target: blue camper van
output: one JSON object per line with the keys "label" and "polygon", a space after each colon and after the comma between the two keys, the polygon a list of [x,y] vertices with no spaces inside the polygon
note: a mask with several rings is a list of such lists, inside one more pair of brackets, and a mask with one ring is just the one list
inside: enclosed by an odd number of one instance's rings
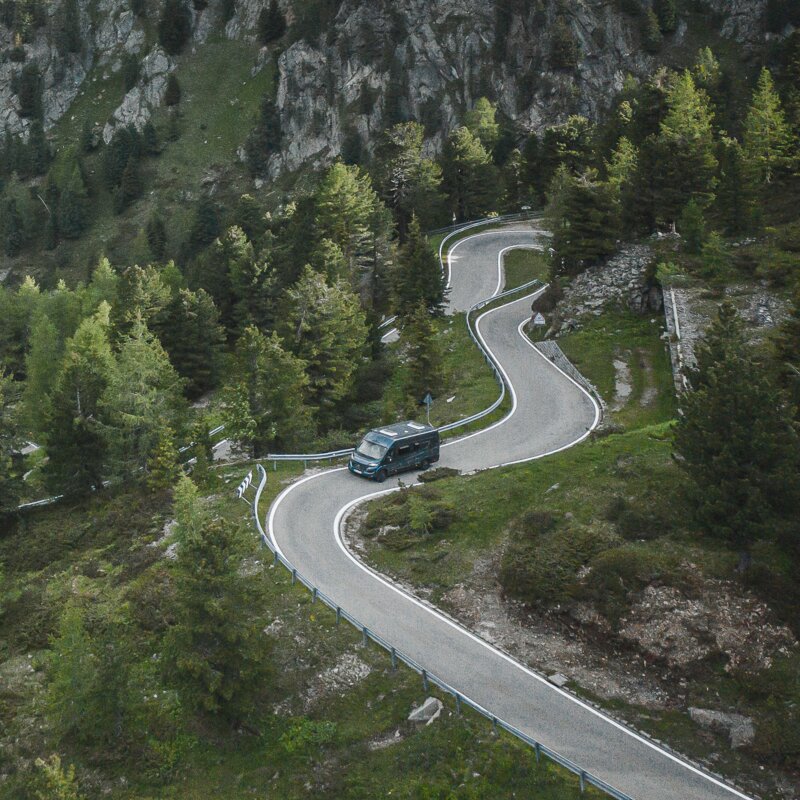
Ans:
{"label": "blue camper van", "polygon": [[390,475],[407,470],[424,469],[439,460],[440,437],[437,429],[427,424],[410,421],[386,426],[372,430],[367,434],[352,454],[348,466],[351,473],[382,482]]}

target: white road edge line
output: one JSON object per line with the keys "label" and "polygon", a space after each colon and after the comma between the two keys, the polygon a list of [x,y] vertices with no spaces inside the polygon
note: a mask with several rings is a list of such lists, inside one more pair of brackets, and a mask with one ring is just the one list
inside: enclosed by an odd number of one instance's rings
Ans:
{"label": "white road edge line", "polygon": [[[498,228],[493,230],[480,233],[473,234],[457,241],[448,251],[446,256],[447,268],[447,277],[446,288],[449,289],[452,285],[452,273],[451,256],[460,245],[475,238],[500,234],[522,233],[531,234],[537,234],[536,230],[532,228],[522,229],[508,229]],[[513,249],[513,247],[505,249]],[[496,290],[495,294],[499,293]]]}
{"label": "white road edge line", "polygon": [[[355,506],[373,499],[399,491],[401,487],[394,487],[355,499],[339,510],[334,521],[333,532],[337,544],[344,554],[359,568],[382,584],[498,656],[545,686],[660,754],[742,800],[752,800],[748,796],[663,748],[571,694],[550,683],[543,677],[461,625],[400,587],[395,585],[356,558],[343,543],[340,533],[341,520]],[[531,348],[548,364],[564,376],[586,395],[595,409],[595,419],[591,427],[576,440],[559,448],[527,458],[495,465],[487,469],[494,469],[538,460],[570,448],[586,439],[599,422],[600,414],[599,405],[589,392],[541,353],[521,330],[528,318],[522,320],[517,329],[518,333]],[[446,446],[486,433],[506,422],[513,416],[517,408],[516,393],[503,367],[486,343],[480,331],[480,323],[483,318],[496,311],[534,296],[541,290],[485,312],[476,320],[476,331],[487,350],[499,365],[512,396],[512,409],[507,415],[487,428],[444,444]],[[270,539],[278,553],[285,558],[276,540],[273,529],[274,516],[280,504],[289,493],[299,486],[322,475],[348,469],[341,467],[305,477],[286,488],[275,500],[269,512],[267,522]],[[448,253],[448,286],[449,278],[450,253],[463,242],[473,238],[499,232],[493,231],[467,237],[456,243]],[[504,231],[510,233],[523,231]]]}

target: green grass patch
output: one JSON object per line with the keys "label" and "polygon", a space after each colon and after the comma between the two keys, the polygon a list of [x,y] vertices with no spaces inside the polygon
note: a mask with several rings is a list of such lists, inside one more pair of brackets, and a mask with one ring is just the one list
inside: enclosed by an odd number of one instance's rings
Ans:
{"label": "green grass patch", "polygon": [[673,380],[667,343],[660,338],[664,325],[662,315],[642,317],[629,313],[607,313],[588,322],[579,330],[559,338],[558,342],[567,357],[598,390],[607,405],[612,421],[629,428],[651,425],[674,418],[676,409]]}
{"label": "green grass patch", "polygon": [[549,262],[545,253],[536,250],[522,249],[514,249],[504,254],[504,273],[505,279],[504,290],[509,290],[536,279],[540,280],[544,283],[548,282],[549,272]]}

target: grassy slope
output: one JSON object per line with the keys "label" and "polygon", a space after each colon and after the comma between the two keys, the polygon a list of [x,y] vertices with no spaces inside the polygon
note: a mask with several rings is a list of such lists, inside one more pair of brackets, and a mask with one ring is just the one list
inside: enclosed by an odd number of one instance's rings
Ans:
{"label": "grassy slope", "polygon": [[[179,125],[180,139],[167,142],[168,120],[165,108],[156,110],[153,120],[164,148],[160,154],[142,161],[143,196],[121,215],[115,215],[111,198],[102,185],[101,165],[102,149],[85,157],[86,174],[92,191],[92,219],[90,227],[78,241],[64,242],[53,253],[26,251],[16,262],[15,271],[45,277],[55,265],[67,280],[83,279],[101,254],[107,255],[118,268],[149,260],[150,256],[142,231],[153,208],[163,210],[168,232],[168,255],[175,255],[189,228],[195,201],[201,191],[204,177],[214,177],[219,199],[231,201],[243,192],[255,190],[236,153],[252,127],[262,95],[272,89],[273,67],[270,61],[254,76],[250,75],[258,53],[258,45],[214,38],[192,51],[188,48],[178,59],[176,74],[182,90]],[[65,158],[78,142],[85,123],[102,126],[124,98],[121,72],[113,73],[106,67],[95,66],[69,111],[54,127],[52,134],[56,163]]]}
{"label": "grassy slope", "polygon": [[[6,577],[0,584],[0,675],[32,656],[33,677],[4,684],[0,689],[2,768],[13,777],[0,785],[0,798],[21,797],[22,786],[13,776],[18,756],[30,759],[56,752],[75,764],[80,778],[92,773],[112,798],[238,798],[252,794],[288,798],[326,797],[353,798],[386,796],[411,797],[487,797],[510,798],[521,794],[543,800],[571,800],[579,795],[575,779],[547,765],[538,766],[528,750],[509,737],[492,735],[490,725],[471,715],[457,716],[450,701],[440,722],[420,730],[405,722],[411,708],[425,697],[418,677],[404,668],[393,674],[387,655],[373,646],[364,648],[357,633],[347,625],[336,628],[334,616],[325,606],[311,604],[310,595],[299,586],[292,587],[284,570],[263,570],[267,609],[254,609],[268,620],[281,620],[282,626],[271,643],[276,675],[268,693],[274,703],[285,703],[281,714],[264,707],[258,735],[211,733],[182,754],[167,784],[150,783],[138,765],[126,763],[122,754],[90,755],[66,743],[55,742],[47,726],[42,703],[48,637],[54,632],[60,608],[75,594],[121,608],[133,584],[165,566],[159,555],[164,546],[148,547],[159,538],[170,513],[168,497],[150,497],[133,488],[70,507],[46,510],[26,518],[20,529],[0,540],[0,557]],[[305,712],[303,698],[316,681],[315,676],[346,653],[357,656],[373,670],[367,679],[351,688],[342,687]],[[229,484],[217,487],[211,501],[216,512],[251,532],[255,557],[259,555],[247,508],[232,497],[231,489],[250,465],[224,469]],[[303,726],[305,718],[334,725],[332,737],[318,745],[309,743],[289,752],[280,737]],[[265,508],[287,480],[297,475],[295,467],[282,467],[271,475],[263,499]],[[387,747],[371,748],[368,742],[387,740]]]}

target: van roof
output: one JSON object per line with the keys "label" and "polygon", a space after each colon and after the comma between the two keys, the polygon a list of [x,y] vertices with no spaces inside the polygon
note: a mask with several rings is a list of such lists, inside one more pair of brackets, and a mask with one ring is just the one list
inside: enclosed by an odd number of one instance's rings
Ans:
{"label": "van roof", "polygon": [[425,433],[432,433],[437,430],[432,426],[414,421],[407,421],[383,426],[371,432],[381,434],[395,440]]}

